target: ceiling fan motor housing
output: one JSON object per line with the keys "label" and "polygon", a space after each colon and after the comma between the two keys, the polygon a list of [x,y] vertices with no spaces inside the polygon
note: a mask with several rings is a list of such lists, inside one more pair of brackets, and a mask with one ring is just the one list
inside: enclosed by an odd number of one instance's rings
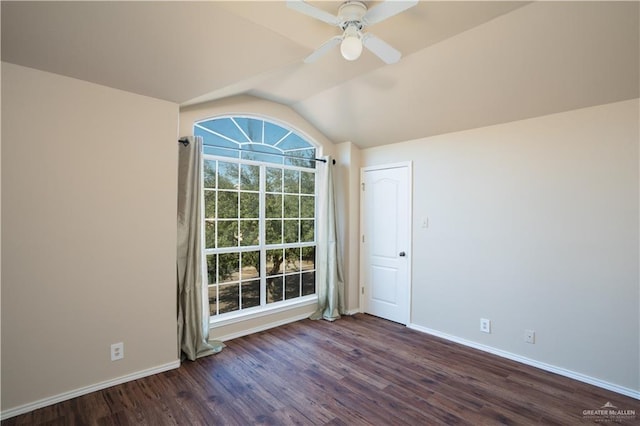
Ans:
{"label": "ceiling fan motor housing", "polygon": [[340,23],[341,28],[344,30],[350,25],[356,24],[359,30],[363,28],[363,18],[367,11],[367,6],[363,3],[359,1],[348,1],[340,6],[338,16]]}

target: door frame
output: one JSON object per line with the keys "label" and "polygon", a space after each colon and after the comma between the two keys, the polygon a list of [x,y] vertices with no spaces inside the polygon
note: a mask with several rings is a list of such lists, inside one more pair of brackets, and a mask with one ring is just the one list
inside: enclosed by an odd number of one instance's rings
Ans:
{"label": "door frame", "polygon": [[364,176],[366,172],[371,171],[398,168],[407,168],[408,186],[408,208],[406,220],[408,221],[407,236],[408,253],[407,266],[407,298],[407,312],[405,313],[406,325],[411,324],[412,312],[412,283],[413,249],[413,178],[412,161],[401,162],[362,167],[360,168],[360,206],[359,243],[361,248],[359,251],[359,286],[358,291],[360,312],[365,312],[366,300],[364,297],[367,290],[365,280],[365,271],[367,267],[366,260],[365,251],[362,247],[364,235],[364,228],[366,209],[364,205],[365,199],[363,194],[364,182]]}

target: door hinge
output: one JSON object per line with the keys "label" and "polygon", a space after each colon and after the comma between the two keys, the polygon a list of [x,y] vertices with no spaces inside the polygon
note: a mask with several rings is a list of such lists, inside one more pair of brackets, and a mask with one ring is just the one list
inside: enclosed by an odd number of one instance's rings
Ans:
{"label": "door hinge", "polygon": [[365,237],[366,236],[362,235],[362,243],[366,242],[365,241]]}
{"label": "door hinge", "polygon": [[363,183],[365,182],[361,183],[362,189],[362,191],[365,191],[365,183]]}
{"label": "door hinge", "polygon": [[361,294],[364,295],[365,291],[364,287],[361,287]]}

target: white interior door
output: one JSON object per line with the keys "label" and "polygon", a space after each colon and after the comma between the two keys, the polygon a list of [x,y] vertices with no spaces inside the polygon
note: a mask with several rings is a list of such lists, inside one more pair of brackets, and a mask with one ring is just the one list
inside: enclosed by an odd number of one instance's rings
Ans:
{"label": "white interior door", "polygon": [[361,302],[364,312],[407,325],[409,321],[410,302],[411,210],[410,189],[411,163],[362,168],[361,237],[362,248],[361,271],[362,281]]}

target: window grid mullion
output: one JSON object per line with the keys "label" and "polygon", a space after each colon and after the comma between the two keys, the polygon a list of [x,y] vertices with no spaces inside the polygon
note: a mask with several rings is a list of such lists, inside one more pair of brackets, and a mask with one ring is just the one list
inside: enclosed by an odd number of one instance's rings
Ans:
{"label": "window grid mullion", "polygon": [[[219,197],[218,199],[219,191],[218,192],[219,184],[219,161],[216,161],[215,186],[215,212],[214,235],[214,247],[217,248],[218,246],[218,223],[217,219],[219,216],[218,210],[219,206]],[[215,280],[214,278],[215,286],[215,294],[216,298],[215,309],[216,315],[219,315],[220,295],[220,286],[218,273],[219,265],[219,255],[217,252],[215,255]]]}
{"label": "window grid mullion", "polygon": [[266,306],[266,165],[260,165],[260,181],[259,186],[260,190],[259,203],[259,235],[260,257],[260,306],[262,307]]}

